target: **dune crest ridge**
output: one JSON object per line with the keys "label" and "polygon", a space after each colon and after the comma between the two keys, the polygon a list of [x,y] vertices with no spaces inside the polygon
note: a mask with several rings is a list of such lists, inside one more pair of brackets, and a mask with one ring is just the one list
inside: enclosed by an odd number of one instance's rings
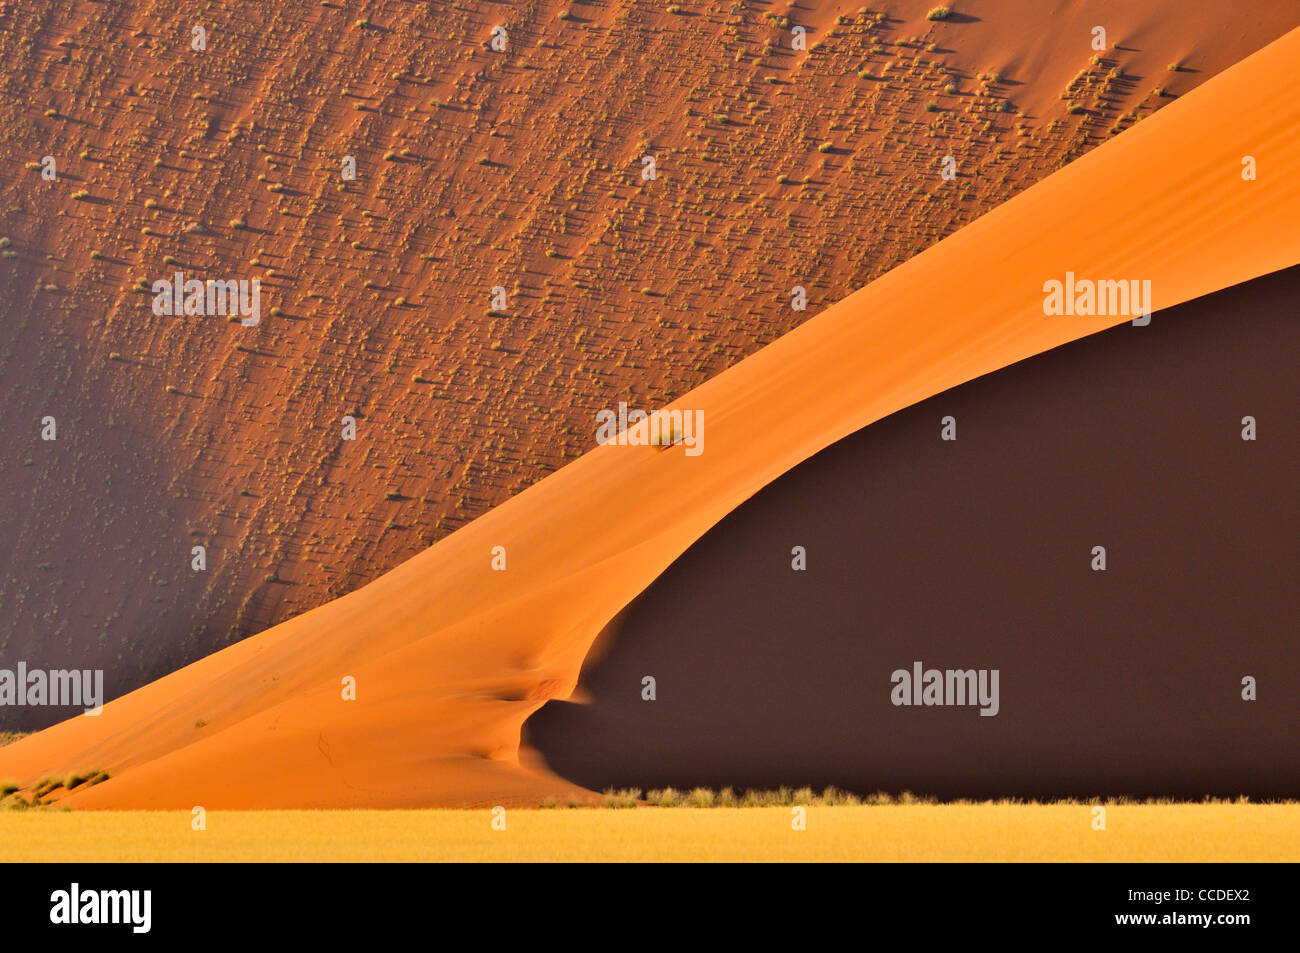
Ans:
{"label": "dune crest ridge", "polygon": [[[63,799],[79,808],[268,808],[470,806],[534,803],[545,795],[582,796],[581,790],[550,773],[519,741],[522,722],[549,699],[572,695],[584,659],[599,631],[710,527],[763,486],[825,447],[882,417],[949,388],[1130,318],[1043,315],[1044,282],[1066,276],[1150,281],[1155,322],[1160,310],[1300,262],[1299,100],[1280,94],[1300,56],[1300,30],[1293,31],[694,390],[672,406],[702,411],[707,422],[705,453],[691,458],[676,448],[600,446],[365,587],[192,664],[108,704],[99,717],[78,717],[0,749],[0,775],[29,785],[42,775],[89,769],[110,770],[112,779]],[[1243,156],[1257,159],[1258,181],[1241,179]],[[356,701],[341,699],[341,680],[356,678]],[[507,551],[506,572],[490,567],[496,545]]]}

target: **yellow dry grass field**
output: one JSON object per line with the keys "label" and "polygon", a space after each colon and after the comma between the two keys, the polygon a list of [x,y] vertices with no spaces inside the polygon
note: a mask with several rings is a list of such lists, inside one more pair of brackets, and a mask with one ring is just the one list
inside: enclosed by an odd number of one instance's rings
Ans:
{"label": "yellow dry grass field", "polygon": [[1193,862],[1295,861],[1300,858],[1300,804],[1246,804],[1236,803],[1107,805],[1105,830],[1094,830],[1094,807],[1086,804],[982,804],[808,807],[805,830],[794,830],[791,807],[512,810],[505,813],[505,830],[494,829],[489,810],[210,812],[203,831],[195,831],[188,812],[14,812],[0,815],[0,862],[203,861],[523,861],[913,861],[936,862],[982,861]]}

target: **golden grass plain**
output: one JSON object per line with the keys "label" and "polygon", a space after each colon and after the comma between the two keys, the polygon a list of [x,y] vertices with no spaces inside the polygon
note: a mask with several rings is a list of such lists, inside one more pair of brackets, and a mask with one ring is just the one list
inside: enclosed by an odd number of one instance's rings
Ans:
{"label": "golden grass plain", "polygon": [[1233,803],[1107,804],[1105,830],[1093,830],[1093,805],[1082,803],[1027,804],[989,803],[808,807],[805,830],[793,830],[791,807],[508,810],[504,830],[494,830],[489,810],[215,811],[206,814],[206,830],[192,830],[190,811],[81,812],[33,811],[0,813],[0,862],[436,862],[441,861],[782,862],[1293,862],[1300,858],[1300,803],[1264,804]]}

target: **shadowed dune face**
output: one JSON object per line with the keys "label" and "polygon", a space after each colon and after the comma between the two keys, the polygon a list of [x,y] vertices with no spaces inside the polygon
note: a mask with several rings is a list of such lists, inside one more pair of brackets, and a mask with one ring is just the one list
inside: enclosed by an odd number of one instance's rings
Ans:
{"label": "shadowed dune face", "polygon": [[[576,790],[519,744],[523,722],[551,699],[571,698],[596,634],[722,520],[791,469],[863,429],[921,401],[1129,320],[1112,314],[1070,319],[1044,316],[1043,280],[1068,262],[1079,275],[1104,275],[1118,267],[1151,282],[1156,318],[1185,302],[1298,264],[1300,152],[1289,132],[1300,123],[1300,100],[1272,94],[1292,72],[1300,37],[1296,29],[1112,141],[991,211],[687,394],[682,405],[708,417],[708,452],[689,458],[678,448],[601,445],[361,589],[226,648],[107,704],[97,717],[75,717],[0,749],[0,777],[16,779],[21,797],[43,788],[40,779],[97,769],[110,772],[109,781],[51,796],[58,805],[89,809],[460,806],[533,803]],[[1239,176],[1242,155],[1263,154],[1270,174],[1253,181]],[[509,568],[493,566],[493,552],[509,551]],[[339,691],[355,675],[355,700]]]}
{"label": "shadowed dune face", "polygon": [[[639,597],[583,670],[584,704],[551,702],[527,723],[526,732],[556,773],[587,787],[832,785],[862,792],[907,790],[941,797],[1138,795],[1147,796],[1300,795],[1300,673],[1293,549],[1300,530],[1294,483],[1298,467],[1295,369],[1300,352],[1300,268],[1291,268],[1159,314],[1148,328],[1120,326],[1011,366],[899,412],[830,447],[769,486],[715,527]],[[982,717],[976,707],[895,706],[890,675],[918,661],[926,668],[999,670],[999,713]],[[956,441],[941,440],[941,419],[955,417]],[[1258,700],[1241,698],[1246,675],[1258,679]],[[793,546],[806,547],[806,571],[792,570]],[[1246,415],[1257,418],[1257,441],[1241,439]],[[642,678],[656,678],[656,701],[642,700]],[[1105,546],[1106,570],[1093,571],[1092,547]]]}
{"label": "shadowed dune face", "polygon": [[[297,0],[249,4],[7,1],[0,4],[0,155],[10,173],[0,178],[1,401],[13,426],[1,455],[0,658],[43,666],[104,668],[110,698],[366,584],[592,448],[594,412],[626,400],[645,407],[673,400],[1100,144],[1136,128],[1296,24],[1291,5],[1107,0],[1066,4],[1000,0],[941,24],[924,19],[934,0],[894,0],[886,11],[808,0],[787,11],[760,4],[689,4],[686,17],[642,0],[557,4],[368,2],[364,5]],[[153,315],[145,286],[180,269],[188,278],[262,281],[260,326]],[[5,727],[40,727],[76,709],[0,712]],[[1113,48],[1094,60],[1089,30],[1104,22]],[[486,46],[495,24],[509,26],[508,52]],[[41,442],[36,422],[55,415],[60,440]],[[356,415],[358,440],[340,441],[342,415]],[[504,313],[488,312],[491,288],[509,292]],[[792,285],[807,288],[808,311],[790,309]],[[190,571],[192,546],[206,546],[207,570]],[[958,162],[954,181],[939,177],[946,151]],[[791,49],[792,27],[807,29],[808,50]],[[191,48],[195,25],[206,28],[207,51]],[[43,157],[56,159],[57,180],[41,178]],[[642,180],[644,155],[657,159],[655,180]],[[341,161],[351,156],[357,178],[343,181]]]}

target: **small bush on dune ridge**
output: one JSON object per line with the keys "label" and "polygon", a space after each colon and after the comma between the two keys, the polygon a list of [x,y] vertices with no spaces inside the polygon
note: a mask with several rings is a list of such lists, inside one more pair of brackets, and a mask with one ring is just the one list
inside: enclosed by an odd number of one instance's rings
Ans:
{"label": "small bush on dune ridge", "polygon": [[930,10],[927,14],[927,20],[934,21],[939,21],[947,19],[951,16],[952,12],[951,8],[946,6],[938,6]]}
{"label": "small bush on dune ridge", "polygon": [[673,446],[681,439],[682,435],[678,427],[674,424],[670,424],[666,432],[660,431],[650,443],[662,451]]}

